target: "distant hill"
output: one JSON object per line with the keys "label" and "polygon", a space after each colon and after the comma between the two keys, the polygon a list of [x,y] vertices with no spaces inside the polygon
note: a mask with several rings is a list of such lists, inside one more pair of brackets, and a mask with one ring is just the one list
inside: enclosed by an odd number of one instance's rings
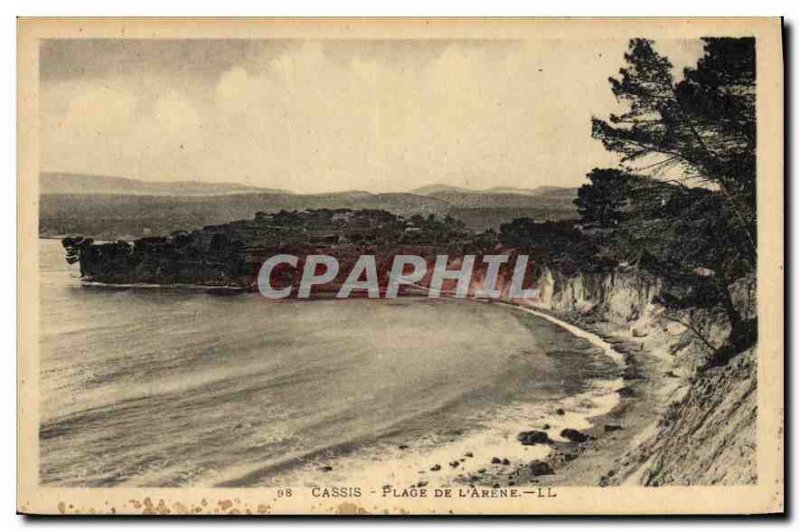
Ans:
{"label": "distant hill", "polygon": [[480,192],[487,193],[508,193],[513,194],[534,195],[540,193],[543,189],[548,187],[527,188],[523,188],[502,186],[497,186],[499,187],[494,187],[483,190]]}
{"label": "distant hill", "polygon": [[319,208],[379,209],[408,217],[415,214],[444,216],[448,214],[465,222],[470,229],[477,231],[494,228],[517,217],[532,217],[538,221],[576,218],[576,208],[572,202],[577,193],[575,188],[539,187],[527,193],[510,192],[508,188],[495,188],[496,192],[467,190],[431,184],[426,194],[404,193],[373,193],[357,190],[323,194],[299,194],[234,184],[216,184],[192,182],[154,183],[122,178],[86,175],[43,173],[41,177],[40,221],[39,234],[44,237],[78,235],[106,240],[138,238],[144,236],[168,235],[177,230],[190,230],[254,217],[255,213]]}
{"label": "distant hill", "polygon": [[40,199],[40,236],[48,237],[76,235],[108,240],[119,239],[131,239],[145,236],[168,235],[177,230],[190,230],[242,219],[250,219],[259,211],[270,213],[282,210],[302,210],[313,208],[381,209],[404,216],[436,214],[445,215],[449,207],[447,203],[436,199],[410,194],[375,194],[349,193],[304,195],[298,194],[259,193],[231,194],[212,196],[152,196],[128,194],[43,194]]}
{"label": "distant hill", "polygon": [[471,192],[471,190],[464,188],[456,187],[442,184],[434,183],[436,184],[427,185],[414,189],[409,192],[410,193],[418,195],[429,195],[434,193],[443,192]]}
{"label": "distant hill", "polygon": [[542,186],[536,189],[536,194],[539,198],[562,199],[567,198],[571,200],[576,199],[578,188],[571,187]]}
{"label": "distant hill", "polygon": [[449,196],[456,198],[462,195],[470,195],[474,196],[483,195],[494,195],[498,194],[503,195],[513,195],[534,196],[539,197],[548,196],[552,197],[559,196],[570,196],[575,197],[577,189],[573,187],[562,187],[546,185],[539,186],[532,188],[524,188],[509,186],[498,186],[480,190],[471,189],[440,184],[433,184],[413,189],[411,193],[442,198]]}
{"label": "distant hill", "polygon": [[446,201],[454,207],[485,208],[539,208],[545,203],[556,208],[560,204],[566,208],[572,208],[572,201],[577,195],[577,189],[572,188],[564,189],[550,189],[534,194],[508,193],[474,192],[445,191],[435,192],[426,196]]}
{"label": "distant hill", "polygon": [[127,178],[84,174],[44,172],[40,173],[40,194],[117,194],[140,195],[179,196],[207,196],[243,193],[280,193],[289,194],[286,190],[271,189],[233,183],[209,183],[193,181],[158,182],[150,182]]}
{"label": "distant hill", "polygon": [[449,210],[449,215],[465,223],[467,228],[475,232],[481,232],[491,228],[499,232],[502,223],[507,223],[516,218],[521,218],[525,217],[533,219],[538,222],[545,221],[563,221],[577,218],[577,213],[574,207],[566,208],[541,206],[539,207],[522,207],[518,208],[510,207],[500,207],[496,208],[488,207],[475,208],[465,207],[454,207]]}

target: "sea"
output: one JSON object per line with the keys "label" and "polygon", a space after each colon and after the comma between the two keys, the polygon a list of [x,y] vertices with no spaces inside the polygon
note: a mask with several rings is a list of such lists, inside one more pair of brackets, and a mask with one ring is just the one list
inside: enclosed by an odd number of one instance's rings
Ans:
{"label": "sea", "polygon": [[68,265],[59,240],[40,239],[39,464],[40,482],[47,487],[199,487],[312,486],[356,483],[369,486],[450,485],[467,482],[476,471],[492,466],[493,457],[514,464],[546,457],[547,445],[523,446],[516,439],[518,432],[547,426],[556,441],[562,428],[585,429],[616,405],[621,368],[603,349],[554,322],[510,306],[466,300],[424,298],[273,301],[254,293],[224,293],[190,288],[86,286],[81,283],[78,265]]}

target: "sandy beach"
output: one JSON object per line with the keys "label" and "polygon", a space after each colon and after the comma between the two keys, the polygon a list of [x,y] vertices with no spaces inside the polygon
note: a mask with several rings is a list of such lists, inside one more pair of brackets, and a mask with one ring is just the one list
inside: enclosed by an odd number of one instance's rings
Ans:
{"label": "sandy beach", "polygon": [[[538,446],[547,446],[550,450],[538,461],[547,467],[535,462],[488,469],[482,474],[470,478],[471,483],[503,487],[516,485],[565,486],[604,486],[623,483],[630,478],[620,474],[621,468],[631,471],[633,463],[623,461],[626,452],[634,448],[654,429],[666,405],[685,382],[672,373],[673,360],[663,356],[657,356],[646,350],[646,341],[609,332],[609,323],[591,323],[576,319],[570,322],[545,310],[537,309],[535,313],[548,316],[551,321],[562,323],[571,331],[590,338],[597,345],[601,342],[606,350],[624,366],[623,377],[615,391],[614,405],[608,411],[583,419],[589,426],[579,430],[587,439],[581,442],[569,441],[552,435],[569,424],[569,417],[555,425],[539,420],[520,426],[520,432],[538,430],[547,432],[550,440]],[[525,307],[517,306],[523,311],[532,311]]]}

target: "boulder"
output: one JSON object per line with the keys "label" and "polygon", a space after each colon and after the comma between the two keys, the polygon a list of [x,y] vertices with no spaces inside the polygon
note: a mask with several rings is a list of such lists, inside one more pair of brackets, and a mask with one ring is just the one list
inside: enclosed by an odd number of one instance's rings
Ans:
{"label": "boulder", "polygon": [[630,387],[623,387],[621,388],[616,390],[616,391],[621,397],[628,398],[635,396],[634,392],[633,391]]}
{"label": "boulder", "polygon": [[533,476],[552,475],[554,472],[551,466],[547,463],[543,461],[537,460],[529,463],[528,467],[529,471]]}
{"label": "boulder", "polygon": [[605,432],[609,432],[618,431],[623,429],[621,426],[612,424],[608,424],[604,426],[604,428]]}
{"label": "boulder", "polygon": [[576,443],[580,443],[585,442],[588,438],[588,436],[575,429],[568,428],[560,431],[560,436],[572,442]]}
{"label": "boulder", "polygon": [[517,439],[524,445],[545,444],[550,442],[549,436],[546,432],[542,431],[533,430],[531,431],[525,431],[518,434]]}

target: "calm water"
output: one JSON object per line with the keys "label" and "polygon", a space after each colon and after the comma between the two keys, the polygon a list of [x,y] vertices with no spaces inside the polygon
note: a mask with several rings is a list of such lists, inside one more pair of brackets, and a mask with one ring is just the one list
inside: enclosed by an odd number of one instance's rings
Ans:
{"label": "calm water", "polygon": [[59,241],[41,240],[40,255],[42,313],[40,471],[43,484],[67,486],[107,486],[254,485],[280,482],[313,483],[332,476],[322,465],[331,465],[333,474],[355,473],[397,453],[400,443],[420,458],[445,444],[469,444],[477,434],[492,432],[517,447],[509,422],[523,430],[533,414],[543,415],[562,403],[587,412],[608,389],[597,383],[615,377],[616,366],[583,340],[542,319],[504,307],[465,301],[419,299],[273,302],[254,294],[225,295],[163,289],[115,289],[81,286],[76,266],[67,266]]}

